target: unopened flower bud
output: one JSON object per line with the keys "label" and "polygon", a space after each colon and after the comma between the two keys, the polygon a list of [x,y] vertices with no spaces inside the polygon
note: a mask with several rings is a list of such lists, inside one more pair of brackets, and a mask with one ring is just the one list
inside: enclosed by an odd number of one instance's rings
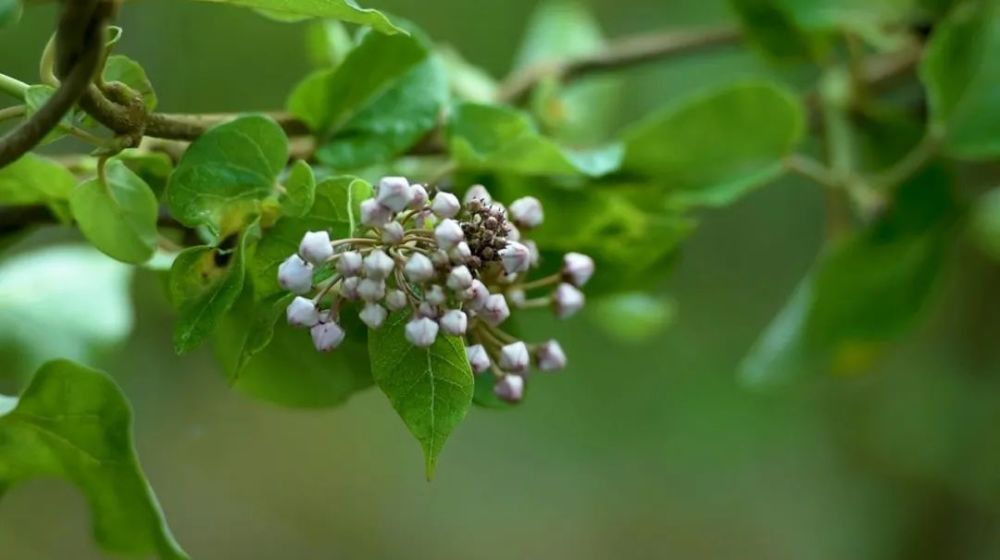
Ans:
{"label": "unopened flower bud", "polygon": [[537,227],[543,223],[544,219],[544,215],[541,202],[535,197],[528,196],[518,199],[512,202],[509,207],[511,219],[521,227],[530,228]]}
{"label": "unopened flower bud", "polygon": [[321,231],[313,232],[311,231],[306,233],[300,243],[299,252],[303,259],[313,264],[321,264],[333,256],[334,252],[329,235],[328,231]]}
{"label": "unopened flower bud", "polygon": [[359,315],[360,319],[371,329],[378,329],[383,323],[387,316],[387,310],[381,306],[375,303],[367,303]]}
{"label": "unopened flower bud", "polygon": [[521,401],[523,397],[524,387],[524,379],[517,375],[507,375],[496,382],[494,389],[494,393],[502,400],[512,403],[516,403]]}
{"label": "unopened flower bud", "polygon": [[486,188],[481,185],[472,185],[466,192],[463,201],[467,204],[473,201],[479,201],[484,204],[492,204],[492,197]]}
{"label": "unopened flower bud", "polygon": [[430,259],[423,254],[414,252],[409,258],[404,268],[404,273],[409,280],[413,282],[424,282],[430,279],[434,276],[434,266]]}
{"label": "unopened flower bud", "polygon": [[397,311],[404,308],[408,302],[406,294],[401,290],[395,289],[390,291],[389,291],[385,298],[385,302],[391,311]]}
{"label": "unopened flower bud", "polygon": [[497,326],[507,319],[510,315],[510,311],[506,300],[502,294],[491,294],[486,300],[481,310],[479,310],[484,321],[493,326]]}
{"label": "unopened flower bud", "polygon": [[526,294],[524,290],[516,289],[511,289],[506,292],[506,297],[511,305],[515,307],[521,307],[525,304],[526,298]]}
{"label": "unopened flower bud", "polygon": [[490,359],[483,345],[479,344],[466,347],[467,357],[474,374],[479,374],[490,368]]}
{"label": "unopened flower bud", "polygon": [[583,254],[572,252],[564,256],[562,272],[563,276],[576,287],[582,287],[590,279],[594,272],[595,268],[594,262],[592,258]]}
{"label": "unopened flower bud", "polygon": [[319,311],[312,300],[299,296],[294,299],[288,306],[286,310],[286,316],[288,324],[295,327],[311,327],[319,322]]}
{"label": "unopened flower bud", "polygon": [[435,196],[431,205],[431,209],[434,214],[440,218],[451,218],[458,214],[461,208],[458,198],[454,194],[445,192],[439,192]]}
{"label": "unopened flower bud", "polygon": [[425,300],[435,306],[445,305],[447,297],[441,286],[437,285],[432,285],[425,291],[424,296]]}
{"label": "unopened flower bud", "polygon": [[371,278],[365,278],[359,283],[357,291],[359,297],[365,301],[370,302],[381,300],[385,294],[385,281],[380,279],[378,280]]}
{"label": "unopened flower bud", "polygon": [[475,310],[480,310],[486,303],[490,295],[489,289],[479,280],[477,279],[472,281],[471,285],[463,294],[463,298],[466,302],[466,306],[470,309]]}
{"label": "unopened flower bud", "polygon": [[471,287],[473,279],[472,274],[466,266],[461,265],[453,268],[449,274],[447,280],[447,285],[451,290],[458,291],[464,290]]}
{"label": "unopened flower bud", "polygon": [[343,253],[338,257],[337,264],[337,269],[343,277],[348,277],[356,276],[362,269],[363,258],[361,254],[355,251],[348,251]]}
{"label": "unopened flower bud", "polygon": [[530,363],[530,355],[527,347],[525,343],[520,341],[505,345],[501,349],[499,363],[500,368],[508,372],[520,374],[528,370]]}
{"label": "unopened flower bud", "polygon": [[561,283],[556,289],[552,299],[556,316],[560,319],[569,317],[577,312],[584,306],[585,300],[584,294],[572,285],[567,283]]}
{"label": "unopened flower bud", "polygon": [[345,337],[345,332],[336,322],[326,322],[314,325],[311,329],[311,334],[315,348],[319,351],[324,352],[328,352],[334,349],[341,344]]}
{"label": "unopened flower bud", "polygon": [[380,227],[387,223],[392,218],[392,211],[378,203],[375,199],[369,199],[362,202],[360,206],[361,218],[362,224],[371,227]]}
{"label": "unopened flower bud", "polygon": [[393,259],[380,249],[375,249],[364,258],[363,264],[366,275],[372,279],[381,280],[387,277],[392,271],[394,267],[394,263]]}
{"label": "unopened flower bud", "polygon": [[446,269],[451,264],[451,260],[449,255],[446,251],[439,249],[430,254],[430,258],[435,268]]}
{"label": "unopened flower bud", "polygon": [[313,268],[311,264],[303,260],[297,255],[292,255],[279,266],[278,273],[278,281],[280,286],[284,289],[298,295],[303,295],[311,291],[312,287],[313,273]]}
{"label": "unopened flower bud", "polygon": [[422,185],[418,184],[411,185],[412,194],[412,198],[409,205],[410,208],[416,210],[422,209],[427,203],[429,198],[426,188]]}
{"label": "unopened flower bud", "polygon": [[540,254],[536,243],[532,240],[528,240],[524,242],[525,247],[527,247],[529,251],[530,257],[530,267],[537,267],[540,262]]}
{"label": "unopened flower bud", "polygon": [[399,212],[405,209],[409,205],[413,198],[414,194],[407,180],[402,177],[384,177],[379,183],[376,198],[377,202],[382,206],[394,212]]}
{"label": "unopened flower bud", "polygon": [[507,245],[500,253],[501,258],[505,271],[510,274],[517,274],[528,270],[530,266],[531,256],[529,249],[524,245],[515,241],[510,241]]}
{"label": "unopened flower bud", "polygon": [[424,317],[419,317],[408,322],[405,328],[405,335],[408,341],[415,346],[424,348],[429,347],[434,344],[438,333],[439,326],[434,320]]}
{"label": "unopened flower bud", "polygon": [[541,344],[536,348],[535,355],[538,367],[541,371],[553,371],[565,368],[567,360],[564,352],[559,343],[555,340],[550,340]]}
{"label": "unopened flower bud", "polygon": [[435,228],[434,233],[438,246],[446,251],[454,247],[460,242],[464,240],[464,234],[461,227],[457,221],[450,219],[445,219]]}
{"label": "unopened flower bud", "polygon": [[510,241],[520,241],[522,237],[520,230],[512,224],[508,223],[508,230],[506,238]]}
{"label": "unopened flower bud", "polygon": [[447,334],[457,336],[461,336],[465,334],[468,326],[468,319],[465,313],[456,309],[447,311],[439,320],[441,329]]}
{"label": "unopened flower bud", "polygon": [[432,319],[437,319],[439,312],[438,307],[431,303],[427,301],[422,301],[419,305],[416,313],[417,317],[424,317]]}
{"label": "unopened flower bud", "polygon": [[355,300],[359,298],[358,290],[361,280],[359,277],[349,277],[351,278],[346,278],[341,282],[340,293],[343,298],[349,300]]}
{"label": "unopened flower bud", "polygon": [[451,262],[458,264],[465,264],[472,255],[469,245],[464,240],[447,252]]}
{"label": "unopened flower bud", "polygon": [[403,226],[398,221],[392,221],[383,226],[382,231],[381,238],[384,243],[394,245],[401,242],[405,233]]}

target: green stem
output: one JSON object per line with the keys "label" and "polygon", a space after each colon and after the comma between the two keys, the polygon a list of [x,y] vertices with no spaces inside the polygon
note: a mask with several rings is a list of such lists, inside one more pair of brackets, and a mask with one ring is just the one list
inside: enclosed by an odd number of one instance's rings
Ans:
{"label": "green stem", "polygon": [[8,107],[0,110],[0,122],[11,119],[23,117],[27,114],[27,107],[24,105],[18,105],[16,106]]}
{"label": "green stem", "polygon": [[872,182],[881,192],[890,192],[918,172],[936,156],[940,147],[942,135],[934,128],[930,128],[925,135],[913,149],[891,167],[873,177]]}
{"label": "green stem", "polygon": [[0,73],[0,91],[5,93],[22,101],[30,85],[7,75]]}

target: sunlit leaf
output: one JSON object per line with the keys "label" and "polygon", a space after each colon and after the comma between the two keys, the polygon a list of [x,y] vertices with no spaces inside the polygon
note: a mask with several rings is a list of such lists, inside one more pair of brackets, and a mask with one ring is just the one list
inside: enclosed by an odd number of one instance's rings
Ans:
{"label": "sunlit leaf", "polygon": [[210,2],[228,4],[256,9],[293,21],[304,18],[319,18],[336,19],[352,23],[369,26],[378,31],[389,34],[401,32],[385,15],[376,10],[360,8],[354,0],[200,0]]}
{"label": "sunlit leaf", "polygon": [[45,204],[61,220],[68,220],[70,216],[68,205],[68,198],[76,182],[74,175],[64,167],[48,159],[28,153],[14,162],[0,169],[0,204],[14,206]]}

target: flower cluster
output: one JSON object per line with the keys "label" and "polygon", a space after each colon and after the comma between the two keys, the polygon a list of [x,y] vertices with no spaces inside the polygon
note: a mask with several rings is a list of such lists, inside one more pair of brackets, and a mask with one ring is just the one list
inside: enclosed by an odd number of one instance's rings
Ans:
{"label": "flower cluster", "polygon": [[363,229],[360,236],[333,240],[327,231],[306,232],[296,253],[279,265],[278,280],[283,288],[298,295],[287,308],[287,320],[291,325],[310,329],[316,349],[331,352],[346,336],[338,318],[350,301],[360,304],[359,319],[372,329],[380,329],[390,313],[408,310],[411,318],[405,326],[405,338],[416,347],[430,347],[439,335],[463,336],[472,371],[478,375],[491,370],[495,377],[494,391],[500,398],[514,403],[523,398],[524,378],[533,364],[541,372],[565,368],[566,357],[557,340],[528,345],[500,328],[513,309],[550,307],[558,318],[567,318],[581,309],[586,301],[580,289],[594,273],[593,259],[578,253],[565,254],[560,271],[544,278],[528,280],[529,271],[539,266],[539,253],[534,243],[522,238],[522,232],[542,225],[544,215],[541,203],[533,197],[518,198],[507,207],[495,202],[485,188],[477,184],[468,190],[463,201],[447,191],[429,192],[425,187],[400,177],[386,177],[377,184],[374,197],[363,202],[360,208]]}

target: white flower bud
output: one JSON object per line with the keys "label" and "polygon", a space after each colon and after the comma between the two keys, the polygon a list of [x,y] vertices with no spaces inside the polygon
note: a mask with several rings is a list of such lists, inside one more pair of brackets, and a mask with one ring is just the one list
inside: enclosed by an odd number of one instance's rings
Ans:
{"label": "white flower bud", "polygon": [[435,196],[431,205],[431,209],[434,214],[441,218],[451,218],[458,214],[461,208],[461,205],[458,199],[454,194],[445,192],[439,192]]}
{"label": "white flower bud", "polygon": [[543,223],[544,219],[544,215],[541,202],[535,197],[528,196],[518,199],[512,202],[509,207],[511,217],[514,222],[520,226],[526,228],[532,228],[537,227]]}
{"label": "white flower bud", "polygon": [[378,280],[371,278],[364,278],[359,284],[357,290],[359,297],[365,301],[370,302],[381,300],[385,294],[385,284],[384,280]]}
{"label": "white flower bud", "polygon": [[466,347],[467,357],[474,374],[480,374],[487,370],[491,366],[489,357],[483,345],[479,344]]}
{"label": "white flower bud", "polygon": [[491,204],[493,199],[487,189],[481,185],[473,185],[467,190],[463,199],[466,204],[476,200],[480,201],[484,204]]}
{"label": "white flower bud", "polygon": [[360,319],[371,329],[378,329],[383,323],[387,316],[387,310],[381,306],[375,303],[367,303],[359,315]]}
{"label": "white flower bud", "polygon": [[430,259],[435,268],[447,268],[451,263],[450,257],[446,251],[439,249],[431,253]]}
{"label": "white flower bud", "polygon": [[343,298],[349,300],[355,300],[359,298],[358,290],[361,279],[358,277],[352,277],[342,280],[340,288],[340,293]]}
{"label": "white flower bud", "polygon": [[446,251],[454,247],[460,242],[464,240],[464,234],[460,225],[457,221],[450,219],[445,219],[438,224],[434,231],[438,246]]}
{"label": "white flower bud", "polygon": [[401,242],[405,233],[403,225],[396,221],[392,221],[383,226],[382,231],[381,238],[383,242],[390,245],[394,245]]}
{"label": "white flower bud", "polygon": [[424,292],[424,299],[431,304],[436,306],[440,306],[445,304],[447,300],[447,296],[441,286],[437,285],[432,285]]}
{"label": "white flower bud", "polygon": [[577,287],[581,287],[586,284],[593,274],[595,269],[594,261],[591,257],[579,253],[571,252],[564,256],[562,272],[563,276],[570,282]]}
{"label": "white flower bud", "polygon": [[409,205],[413,198],[414,194],[406,178],[400,177],[384,177],[379,183],[376,196],[377,203],[393,212],[399,212],[405,209]]}
{"label": "white flower bud", "polygon": [[425,301],[419,304],[417,311],[417,317],[424,317],[432,319],[436,319],[439,315],[439,311],[437,307],[429,302]]}
{"label": "white flower bud", "polygon": [[328,352],[339,346],[345,337],[345,332],[336,322],[326,322],[314,325],[311,329],[311,334],[314,345],[317,350],[323,352]]}
{"label": "white flower bud", "polygon": [[408,300],[406,294],[401,290],[395,289],[390,291],[389,291],[385,298],[385,302],[391,311],[397,311],[406,307]]}
{"label": "white flower bud", "polygon": [[525,343],[520,341],[505,345],[501,349],[499,363],[500,368],[508,372],[520,374],[526,372],[530,365],[530,355],[527,347]]}
{"label": "white flower bud", "polygon": [[310,231],[305,234],[299,245],[299,253],[303,259],[313,264],[321,264],[333,256],[334,252],[329,235],[328,231],[320,231],[314,232]]}
{"label": "white flower bud", "polygon": [[461,336],[465,334],[468,326],[468,319],[465,313],[456,309],[447,311],[439,320],[441,329],[447,334],[457,336]]}
{"label": "white flower bud", "polygon": [[524,290],[517,289],[513,289],[506,292],[506,297],[511,305],[515,307],[521,307],[525,304],[526,298],[526,294]]}
{"label": "white flower bud", "polygon": [[494,393],[502,400],[512,403],[516,403],[521,401],[523,397],[524,387],[524,379],[516,375],[507,375],[496,382],[494,389]]}
{"label": "white flower bud", "polygon": [[452,262],[458,264],[465,264],[471,256],[471,250],[469,246],[466,242],[462,241],[449,251],[448,250],[448,255],[451,261]]}
{"label": "white flower bud", "polygon": [[539,369],[543,371],[553,371],[565,368],[567,360],[564,352],[559,343],[555,340],[550,340],[541,344],[536,348],[535,355]]}
{"label": "white flower bud", "polygon": [[430,279],[434,276],[434,266],[430,259],[423,254],[415,252],[409,258],[404,268],[404,273],[410,281],[419,283],[424,282]]}
{"label": "white flower bud", "polygon": [[525,247],[527,247],[529,251],[530,257],[530,267],[537,267],[540,262],[540,254],[536,243],[532,240],[528,240],[524,242]]}
{"label": "white flower bud", "polygon": [[501,258],[505,271],[510,274],[515,274],[527,271],[530,267],[531,257],[530,250],[524,245],[515,241],[510,241],[500,253]]}
{"label": "white flower bud", "polygon": [[462,296],[466,303],[466,307],[473,310],[479,310],[485,305],[490,295],[488,288],[479,280],[477,279],[472,281],[470,288],[465,291]]}
{"label": "white flower bud", "polygon": [[371,227],[380,227],[387,223],[392,218],[392,211],[380,204],[374,199],[369,199],[362,202],[360,207],[362,224]]}
{"label": "white flower bud", "polygon": [[363,264],[366,275],[372,279],[381,280],[387,277],[392,271],[394,267],[394,263],[393,259],[380,249],[375,249],[364,258]]}
{"label": "white flower bud", "polygon": [[337,269],[343,277],[348,277],[356,276],[362,270],[362,255],[355,251],[348,251],[343,253],[338,257],[337,264]]}
{"label": "white flower bud", "polygon": [[411,185],[412,195],[413,195],[409,205],[410,209],[418,210],[422,208],[427,204],[429,197],[427,190],[423,185],[417,184]]}
{"label": "white flower bud", "polygon": [[561,283],[556,289],[552,299],[556,316],[561,319],[566,318],[576,313],[584,306],[585,300],[584,294],[579,290],[570,284],[566,283]]}
{"label": "white flower bud", "polygon": [[424,348],[429,347],[434,344],[438,333],[439,326],[434,320],[424,317],[414,319],[407,323],[405,330],[405,335],[408,341],[415,346]]}
{"label": "white flower bud", "polygon": [[493,326],[497,326],[507,319],[510,315],[510,311],[506,300],[502,294],[493,294],[488,296],[480,312],[484,321]]}
{"label": "white flower bud", "polygon": [[312,300],[299,296],[294,299],[288,306],[286,310],[286,316],[288,324],[295,327],[311,327],[319,322],[319,311]]}
{"label": "white flower bud", "polygon": [[319,323],[324,323],[331,322],[333,316],[331,310],[327,309],[328,310],[323,310],[319,312],[319,316],[318,317]]}
{"label": "white flower bud", "polygon": [[458,291],[464,290],[471,287],[473,279],[472,274],[466,266],[461,265],[453,268],[449,274],[447,280],[447,285],[451,290]]}
{"label": "white flower bud", "polygon": [[508,223],[508,232],[506,237],[510,241],[520,241],[522,237],[520,230],[512,224]]}
{"label": "white flower bud", "polygon": [[298,295],[304,295],[312,290],[313,268],[311,264],[303,260],[297,255],[292,255],[281,264],[278,269],[278,281],[280,286],[284,289]]}

